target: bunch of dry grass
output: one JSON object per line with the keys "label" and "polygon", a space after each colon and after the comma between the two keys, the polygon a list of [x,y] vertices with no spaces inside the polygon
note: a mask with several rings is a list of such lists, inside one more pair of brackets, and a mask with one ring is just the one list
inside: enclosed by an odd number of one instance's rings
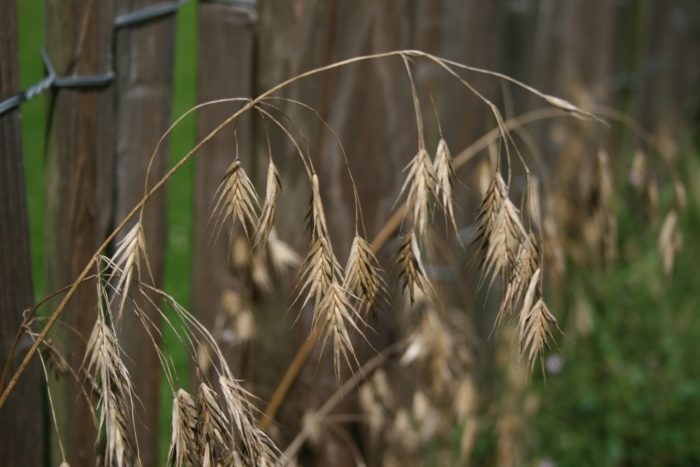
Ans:
{"label": "bunch of dry grass", "polygon": [[[557,326],[556,320],[546,306],[542,298],[541,262],[539,240],[534,233],[525,231],[519,211],[509,198],[508,187],[498,171],[485,194],[477,215],[477,228],[473,243],[478,245],[481,258],[479,263],[483,272],[482,281],[490,275],[489,286],[493,285],[496,278],[500,276],[506,286],[496,319],[496,326],[500,325],[506,317],[517,316],[520,326],[519,339],[522,353],[532,366],[537,358],[542,356],[552,337],[551,326]],[[539,198],[535,189],[529,187],[527,192],[528,200],[528,210],[531,223],[539,225]],[[536,295],[539,295],[539,300],[533,305]]]}
{"label": "bunch of dry grass", "polygon": [[[132,307],[153,342],[174,395],[170,462],[175,465],[270,465],[278,460],[278,451],[266,434],[257,427],[253,396],[235,379],[210,331],[166,293],[141,281],[142,269],[149,266],[142,222],[145,204],[209,140],[249,110],[274,123],[293,143],[309,176],[311,199],[308,220],[310,247],[300,268],[296,299],[302,307],[313,304],[312,337],[323,346],[332,341],[334,369],[339,379],[341,364],[357,363],[352,333],[363,336],[361,328],[367,312],[383,300],[386,289],[376,249],[358,234],[362,211],[345,152],[341,147],[355,195],[355,234],[344,273],[331,244],[320,188],[310,155],[299,147],[293,120],[269,101],[274,93],[304,78],[360,61],[401,57],[411,86],[418,133],[418,149],[409,164],[398,198],[405,198],[405,206],[397,213],[395,229],[405,225],[396,261],[411,304],[424,306],[419,326],[411,335],[401,362],[422,367],[429,375],[431,384],[414,390],[409,408],[390,402],[386,394],[378,396],[384,409],[391,406],[394,422],[382,422],[403,444],[418,446],[442,432],[444,414],[456,407],[461,421],[475,414],[474,382],[471,375],[471,349],[464,342],[471,337],[466,326],[457,325],[452,312],[439,311],[424,263],[423,252],[432,252],[429,231],[434,204],[440,205],[446,220],[457,231],[454,202],[455,162],[441,133],[433,160],[426,149],[420,102],[411,67],[418,58],[432,62],[456,79],[490,108],[497,122],[497,136],[506,151],[510,184],[511,150],[524,162],[497,107],[457,73],[462,69],[506,80],[544,99],[548,104],[581,117],[596,118],[566,101],[541,93],[505,75],[467,66],[417,51],[397,51],[353,58],[303,73],[252,99],[227,99],[199,105],[178,119],[161,138],[161,142],[186,115],[208,104],[237,101],[243,105],[196,145],[153,186],[149,188],[149,172],[160,142],[150,160],[143,197],[107,238],[72,285],[49,319],[0,399],[0,406],[5,402],[16,381],[90,271],[101,264],[103,252],[138,214],[138,221],[126,234],[107,263],[111,269],[107,278],[97,275],[100,307],[83,365],[89,383],[99,396],[100,424],[105,430],[105,465],[133,465],[138,463],[138,448],[134,437],[132,387],[114,331],[130,294],[140,293],[196,358],[201,351],[200,374],[217,376],[217,388],[203,375],[195,398],[176,386],[172,364],[157,346],[158,328],[139,305]],[[496,163],[497,169],[478,212],[476,241],[481,255],[482,281],[489,276],[491,285],[498,276],[508,283],[500,316],[519,314],[521,349],[531,363],[545,350],[555,319],[543,303],[539,238],[526,230]],[[213,233],[218,236],[225,223],[230,224],[234,266],[247,272],[251,283],[266,291],[272,289],[266,261],[280,272],[299,263],[296,253],[277,237],[274,228],[277,200],[283,187],[270,153],[265,198],[262,208],[253,184],[241,163],[236,150],[236,157],[223,176],[212,203]],[[528,196],[528,216],[539,234],[540,214],[535,187]],[[476,428],[472,425],[463,441],[463,450],[468,452]],[[297,101],[286,100],[312,110],[333,135],[338,136],[313,108]],[[600,162],[600,193],[605,192],[605,168]],[[162,312],[160,299],[174,310],[173,316]],[[171,321],[172,316],[185,326],[182,331]],[[120,300],[112,313],[115,298]]]}
{"label": "bunch of dry grass", "polygon": [[477,229],[473,242],[478,245],[481,257],[480,266],[484,272],[483,278],[490,276],[490,284],[492,284],[498,276],[505,278],[515,264],[516,255],[520,244],[527,235],[520,219],[519,212],[510,199],[508,193],[508,188],[500,173],[496,172],[479,208],[476,221]]}
{"label": "bunch of dry grass", "polygon": [[311,233],[311,247],[302,266],[301,285],[297,298],[304,296],[302,307],[313,300],[314,310],[312,321],[312,332],[322,340],[322,350],[328,341],[332,339],[333,359],[336,376],[340,378],[341,365],[343,361],[352,367],[351,358],[356,359],[349,330],[354,329],[362,336],[362,332],[357,322],[362,320],[352,307],[344,282],[343,271],[332,248],[319,188],[318,175],[312,174],[312,195],[307,227]]}
{"label": "bunch of dry grass", "polygon": [[[104,451],[101,455],[104,465],[128,466],[139,463],[138,448],[134,435],[133,406],[133,391],[129,373],[121,357],[121,350],[112,328],[107,324],[104,310],[100,309],[98,316],[87,344],[85,357],[82,365],[84,374],[98,395],[99,427],[104,430]],[[98,284],[100,304],[106,299],[105,291]]]}

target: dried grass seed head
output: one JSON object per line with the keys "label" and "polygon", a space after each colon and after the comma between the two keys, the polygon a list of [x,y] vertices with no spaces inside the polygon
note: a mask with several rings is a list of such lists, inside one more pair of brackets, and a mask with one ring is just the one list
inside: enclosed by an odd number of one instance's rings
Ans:
{"label": "dried grass seed head", "polygon": [[436,177],[436,190],[446,218],[452,225],[456,233],[457,227],[454,215],[454,199],[453,188],[455,175],[451,153],[445,140],[441,138],[437,146],[436,155],[434,162],[434,169]]}
{"label": "dried grass seed head", "polygon": [[491,276],[490,283],[492,284],[497,276],[506,277],[510,269],[514,264],[519,244],[526,235],[517,209],[508,196],[508,188],[500,173],[496,173],[477,214],[477,229],[473,242],[478,245],[482,258],[480,262],[484,278]]}
{"label": "dried grass seed head", "polygon": [[553,338],[551,327],[558,327],[556,319],[549,310],[541,297],[535,302],[537,295],[539,282],[541,279],[541,271],[539,268],[532,277],[523,301],[522,308],[520,314],[518,338],[520,343],[521,355],[526,358],[532,369],[537,359],[542,357],[545,350],[549,347],[549,343]]}
{"label": "dried grass seed head", "polygon": [[415,304],[417,294],[427,295],[427,290],[429,285],[426,272],[421,258],[421,254],[417,239],[413,232],[403,236],[397,255],[396,264],[399,269],[399,276],[404,283],[403,287],[404,291],[408,291],[411,304]]}
{"label": "dried grass seed head", "polygon": [[534,365],[538,358],[542,358],[545,350],[549,348],[550,342],[553,338],[551,326],[558,327],[556,319],[549,310],[544,301],[540,298],[530,310],[524,323],[525,327],[521,335],[522,342],[521,347],[523,356],[526,356],[530,367],[534,369]]}
{"label": "dried grass seed head", "polygon": [[95,323],[87,344],[83,365],[83,370],[88,377],[96,386],[99,396],[98,406],[99,410],[99,426],[104,427],[105,439],[103,457],[107,465],[128,466],[138,461],[137,445],[134,436],[134,430],[131,422],[133,413],[133,393],[131,380],[128,371],[121,358],[119,345],[111,328],[104,321],[100,311],[100,317]]}
{"label": "dried grass seed head", "polygon": [[312,241],[322,238],[329,238],[328,228],[327,227],[325,213],[320,192],[319,181],[317,174],[312,174],[311,181],[312,194],[308,218],[308,225],[312,237]]}
{"label": "dried grass seed head", "polygon": [[341,275],[342,269],[333,252],[327,238],[318,238],[312,244],[301,269],[300,284],[297,300],[301,297],[305,296],[302,307],[313,300],[316,303],[320,303],[325,293],[330,287],[332,283],[342,281]]}
{"label": "dried grass seed head", "polygon": [[233,446],[233,440],[228,421],[218,402],[216,392],[204,383],[200,383],[197,395],[197,445],[199,449],[198,455],[203,465],[211,465],[224,464],[231,454]]}
{"label": "dried grass seed head", "polygon": [[438,181],[428,152],[421,148],[406,168],[408,172],[400,193],[399,198],[406,192],[408,206],[412,214],[413,226],[418,235],[422,237],[427,231],[430,215],[430,206],[433,198],[437,198],[437,187]]}
{"label": "dried grass seed head", "polygon": [[198,410],[196,401],[191,395],[182,389],[178,389],[173,399],[172,418],[172,435],[168,458],[169,458],[168,465],[174,465],[175,467],[194,466],[200,464],[199,454],[200,450],[197,437],[197,418]]}
{"label": "dried grass seed head", "polygon": [[501,303],[496,322],[498,326],[506,316],[516,314],[519,304],[524,297],[533,276],[540,266],[540,257],[536,239],[531,232],[518,247],[518,252],[516,256],[515,266]]}
{"label": "dried grass seed head", "polygon": [[142,261],[148,268],[148,258],[144,233],[142,224],[138,221],[129,231],[122,240],[117,243],[117,247],[111,259],[112,271],[109,276],[108,280],[112,281],[116,274],[120,277],[114,286],[115,296],[120,296],[116,318],[118,322],[121,319],[128,294],[133,279],[141,280],[141,273]]}
{"label": "dried grass seed head", "polygon": [[239,225],[250,240],[249,232],[257,226],[257,211],[259,207],[258,196],[252,183],[238,158],[235,159],[226,172],[215,194],[216,202],[211,215],[217,218],[215,230],[217,236],[226,221],[230,221],[233,230]]}
{"label": "dried grass seed head", "polygon": [[361,319],[354,312],[345,291],[338,281],[334,280],[314,310],[312,325],[322,340],[322,352],[330,338],[332,340],[334,369],[337,379],[340,380],[341,368],[343,361],[350,367],[352,367],[351,357],[358,364],[349,331],[353,328],[361,337],[363,334],[356,321]]}
{"label": "dried grass seed head", "polygon": [[378,300],[386,299],[388,293],[379,264],[370,244],[366,240],[357,234],[352,243],[345,271],[345,275],[343,281],[343,288],[352,296],[358,300],[359,309],[366,313],[376,304]]}
{"label": "dried grass seed head", "polygon": [[267,244],[267,241],[274,224],[276,208],[277,198],[281,190],[281,183],[277,169],[271,158],[268,167],[265,199],[256,230],[253,244],[255,248],[260,248]]}
{"label": "dried grass seed head", "polygon": [[242,444],[237,450],[240,457],[248,460],[252,465],[271,465],[277,456],[278,451],[271,439],[261,430],[257,428],[256,415],[256,410],[252,402],[254,396],[243,388],[237,380],[220,375],[219,381],[227,410],[236,429]]}

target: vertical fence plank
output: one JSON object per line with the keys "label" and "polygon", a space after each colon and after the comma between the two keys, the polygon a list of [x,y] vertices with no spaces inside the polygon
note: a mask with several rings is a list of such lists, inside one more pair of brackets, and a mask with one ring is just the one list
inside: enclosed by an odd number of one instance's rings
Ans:
{"label": "vertical fence plank", "polygon": [[[0,116],[0,365],[4,364],[22,318],[22,312],[31,306],[33,299],[29,231],[21,137],[19,108]],[[45,448],[44,443],[42,387],[38,362],[36,360],[28,369],[4,407],[0,412],[0,457],[2,464],[21,467],[40,465],[44,463]],[[0,101],[19,91],[16,0],[1,0],[0,6]],[[24,337],[14,355],[22,356],[30,342]]]}
{"label": "vertical fence plank", "polygon": [[[115,174],[115,210],[114,223],[118,223],[142,197],[146,170],[150,156],[160,137],[167,129],[170,119],[173,76],[175,17],[171,16],[117,30],[115,37],[115,111],[116,119]],[[136,404],[137,430],[141,461],[144,466],[158,466],[158,416],[160,384],[160,367],[155,346],[161,343],[156,328],[147,333],[140,319],[128,309],[117,329],[122,347],[129,356],[128,363],[135,390],[142,403]],[[150,266],[156,286],[160,286],[163,274],[165,246],[165,192],[160,192],[147,203],[143,223]],[[168,148],[167,140],[160,150],[151,171],[149,182],[152,186],[164,174],[167,164]],[[160,0],[117,0],[116,14],[125,14],[160,2]],[[160,322],[159,313],[143,298],[135,297],[136,303],[147,315],[154,327],[158,327]],[[152,279],[146,274],[141,279],[148,282]],[[120,234],[120,240],[133,223]]]}
{"label": "vertical fence plank", "polygon": [[[248,293],[243,290],[246,286],[233,270],[228,234],[224,231],[216,238],[212,233],[212,223],[208,222],[214,195],[221,178],[235,157],[235,130],[238,140],[240,155],[246,171],[254,173],[252,154],[252,119],[245,115],[237,124],[226,129],[202,149],[196,161],[193,269],[193,311],[203,324],[213,331],[234,371],[238,371],[242,362],[240,352],[234,352],[232,340],[220,339],[220,326],[215,326],[216,316],[222,316],[223,297],[227,292]],[[199,12],[199,32],[198,102],[231,97],[249,97],[253,92],[253,69],[254,29],[257,15],[254,7],[242,7],[213,2],[201,1]],[[201,139],[238,108],[240,103],[207,106],[197,113],[197,138]]]}
{"label": "vertical fence plank", "polygon": [[[369,241],[385,221],[400,187],[400,171],[417,150],[410,92],[401,60],[393,59],[359,64],[302,81],[285,91],[285,95],[315,107],[338,133],[348,153],[351,168],[356,177]],[[259,57],[259,88],[265,89],[283,79],[326,63],[362,54],[413,47],[415,1],[357,3],[345,0],[331,2],[308,0],[284,6],[266,1],[262,7]],[[312,156],[318,174],[333,246],[341,263],[345,263],[354,230],[353,196],[344,161],[336,140],[308,111],[280,103],[293,122],[300,127],[311,145]],[[281,237],[305,254],[308,247],[303,224],[309,200],[303,170],[293,147],[286,141],[278,140],[272,149],[283,181],[284,195],[279,203],[277,224]],[[338,388],[331,362],[326,355],[319,361],[318,348],[311,356],[285,400],[277,418],[282,430],[282,438],[287,440],[298,430],[305,410],[317,407]],[[261,339],[267,339],[269,328],[279,347],[295,349],[308,334],[310,317],[306,309],[293,330],[280,337],[273,329],[280,326],[286,305],[276,309],[260,310]],[[309,465],[352,465],[354,461],[348,441],[326,431],[322,440],[299,461]],[[256,370],[261,397],[269,398],[269,388],[279,381],[280,375],[270,370],[281,363],[283,372],[293,354],[284,354],[260,342],[260,360],[274,362]],[[374,324],[381,334],[367,333],[376,348],[384,347],[396,325],[389,312],[380,316],[381,322]],[[372,351],[359,338],[355,343],[360,362]],[[356,411],[356,401],[351,396],[339,411]],[[391,269],[390,246],[382,258],[387,269]],[[300,311],[295,307],[289,312],[293,318]],[[354,427],[344,426],[351,433]]]}
{"label": "vertical fence plank", "polygon": [[[46,254],[48,273],[48,291],[63,287],[77,276],[104,237],[111,218],[113,140],[113,96],[110,85],[102,88],[58,89],[51,95],[47,148]],[[113,1],[74,0],[57,2],[46,1],[47,49],[57,73],[61,76],[102,74],[112,69]],[[78,387],[64,380],[57,384],[57,403],[59,407],[59,427],[71,467],[95,465],[94,449],[96,434],[93,416]],[[63,326],[58,327],[56,335],[60,334],[61,347],[70,365],[76,369],[80,367],[85,352],[85,344],[96,318],[96,293],[94,287],[84,286],[75,295],[63,315]]]}

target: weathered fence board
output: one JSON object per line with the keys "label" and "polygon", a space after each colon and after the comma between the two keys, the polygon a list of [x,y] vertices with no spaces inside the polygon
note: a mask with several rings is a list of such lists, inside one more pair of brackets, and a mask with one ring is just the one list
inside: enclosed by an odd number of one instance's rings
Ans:
{"label": "weathered fence board", "polygon": [[[169,126],[171,111],[175,34],[175,17],[169,16],[142,24],[117,30],[115,34],[115,115],[116,121],[115,170],[114,177],[115,189],[114,224],[118,224],[144,194],[144,180],[150,157],[159,139]],[[148,333],[130,305],[117,329],[121,345],[129,356],[127,360],[135,391],[142,403],[136,404],[137,430],[141,461],[144,466],[162,465],[158,460],[159,419],[158,415],[161,372],[155,345],[160,345],[159,332],[160,316],[147,299],[133,294],[137,304],[147,315],[153,326]],[[144,233],[147,245],[150,269],[154,276],[144,273],[140,279],[148,283],[153,279],[158,287],[162,281],[166,240],[165,193],[161,192],[148,201],[143,220]],[[151,169],[149,180],[151,187],[164,173],[167,165],[169,148],[166,140],[160,149]],[[125,14],[161,2],[157,0],[119,0],[116,5],[117,15]],[[121,233],[119,240],[127,233],[133,222]]]}
{"label": "weathered fence board", "polygon": [[[412,113],[412,103],[403,65],[399,57],[389,60],[358,64],[302,81],[282,94],[315,107],[340,136],[349,156],[351,170],[356,175],[369,241],[386,220],[400,185],[400,178],[396,176],[417,150],[414,121],[404,117]],[[259,50],[259,87],[265,89],[285,78],[330,62],[363,54],[411,47],[413,43],[414,2],[367,2],[360,7],[353,1],[305,1],[289,6],[264,4],[261,13],[261,46]],[[353,196],[344,161],[334,136],[307,110],[279,103],[305,134],[319,178],[334,249],[342,264],[346,259],[354,231]],[[278,225],[280,236],[305,255],[309,241],[303,234],[309,195],[304,173],[293,146],[280,135],[276,135],[272,150],[281,173],[284,195],[278,208]],[[287,439],[299,430],[304,411],[318,406],[338,387],[329,358],[320,359],[316,349],[289,393],[276,420],[282,428],[282,438]],[[301,461],[314,465],[343,465],[354,463],[348,441],[327,432],[314,455]],[[277,345],[295,349],[308,334],[310,315],[306,309],[295,328],[276,340]],[[382,332],[368,334],[376,348],[384,348],[397,324],[386,312],[374,326]],[[256,371],[259,393],[265,400],[281,376],[267,366]],[[266,336],[268,327],[278,327],[286,306],[261,312],[260,335]],[[284,369],[291,359],[291,354],[278,358],[268,345],[261,344],[260,358]],[[360,362],[371,352],[360,339],[356,343]],[[351,399],[339,411],[352,412],[355,402]],[[382,255],[387,269],[391,268],[391,252]],[[293,319],[300,311],[295,308],[289,312]]]}
{"label": "weathered fence board", "polygon": [[[23,311],[31,307],[33,300],[33,295],[29,231],[19,109],[0,116],[0,366],[4,366],[8,354],[22,321]],[[27,370],[4,407],[0,411],[0,458],[3,464],[21,467],[45,464],[45,446],[42,387],[39,362],[35,361]],[[16,0],[1,0],[0,6],[0,101],[19,91]],[[13,363],[18,362],[30,344],[29,338],[25,336],[21,340],[14,353]],[[14,363],[9,371],[16,369]]]}
{"label": "weathered fence board", "polygon": [[[46,260],[48,271],[47,290],[59,289],[75,279],[104,237],[111,221],[114,134],[112,86],[102,88],[56,89],[51,97],[47,146],[46,173]],[[48,53],[59,76],[105,74],[112,69],[113,1],[76,0],[69,2],[46,2]],[[93,416],[78,387],[64,379],[58,384],[59,426],[68,461],[73,466],[94,466],[96,430]],[[77,370],[81,365],[87,340],[96,318],[96,289],[88,285],[77,292],[62,316],[63,325],[57,328],[61,347],[70,365]]]}
{"label": "weathered fence board", "polygon": [[[223,131],[200,151],[196,163],[193,268],[193,312],[215,335],[232,368],[238,373],[243,367],[245,349],[230,339],[222,339],[221,331],[230,327],[230,315],[224,310],[226,293],[235,293],[246,302],[251,300],[248,278],[234,270],[232,247],[229,242],[228,224],[218,236],[214,231],[215,222],[209,222],[214,194],[222,178],[235,156],[237,138],[240,157],[246,171],[252,174],[255,170],[252,155],[252,118],[248,114]],[[204,102],[222,98],[249,97],[253,92],[253,70],[254,34],[257,18],[256,9],[209,2],[200,2],[199,17],[199,32],[198,102]],[[240,107],[242,103],[226,103],[202,108],[197,115],[197,136],[200,140]]]}

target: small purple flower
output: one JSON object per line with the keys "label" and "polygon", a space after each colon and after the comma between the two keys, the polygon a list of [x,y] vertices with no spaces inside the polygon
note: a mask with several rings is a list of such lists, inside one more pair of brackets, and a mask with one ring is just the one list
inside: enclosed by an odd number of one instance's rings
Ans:
{"label": "small purple flower", "polygon": [[542,459],[537,463],[537,467],[556,467],[556,463],[551,459]]}
{"label": "small purple flower", "polygon": [[551,354],[546,358],[545,362],[545,366],[547,373],[555,375],[561,372],[564,362],[564,360],[562,356],[558,354]]}

